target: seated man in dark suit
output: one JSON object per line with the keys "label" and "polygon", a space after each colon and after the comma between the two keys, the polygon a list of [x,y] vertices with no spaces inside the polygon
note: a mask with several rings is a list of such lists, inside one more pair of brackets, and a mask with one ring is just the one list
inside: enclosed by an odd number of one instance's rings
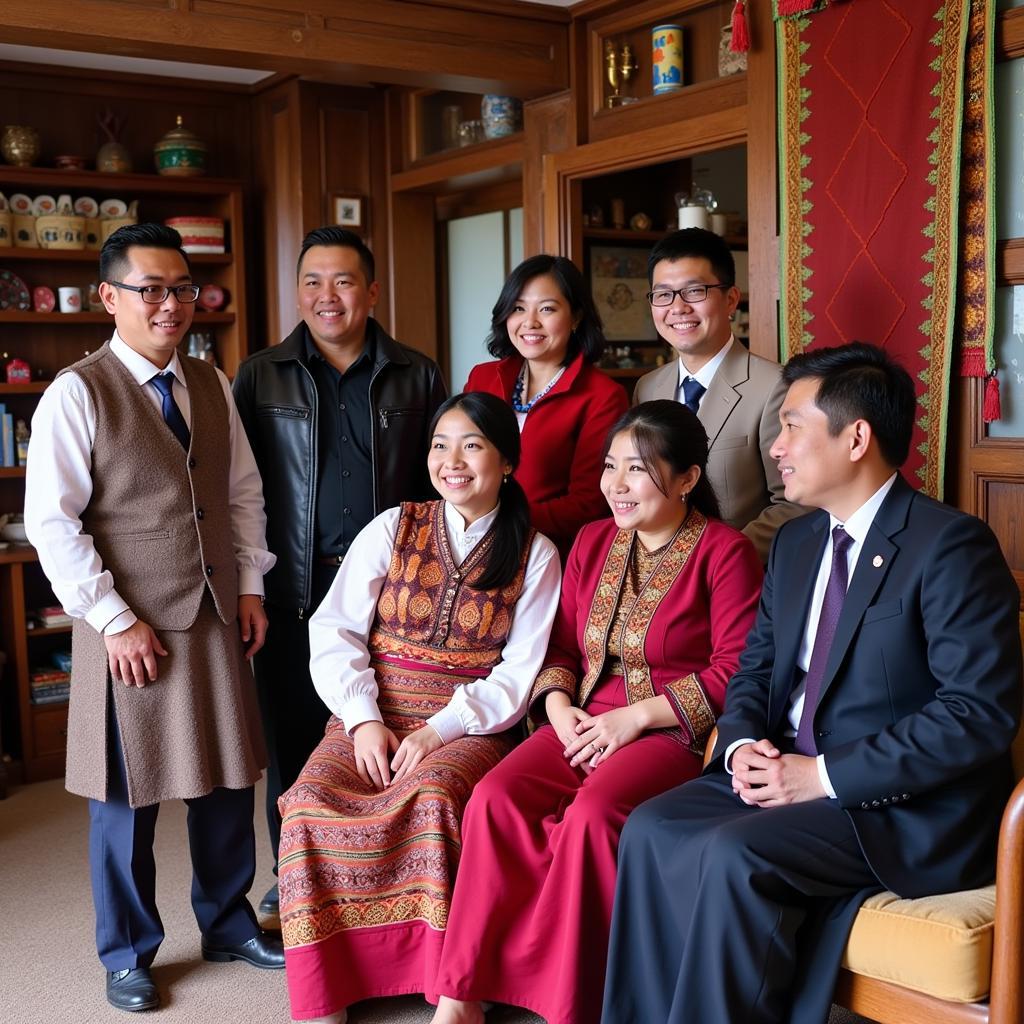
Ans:
{"label": "seated man in dark suit", "polygon": [[727,693],[714,757],[702,777],[645,803],[630,818],[622,835],[603,1024],[679,1022],[823,1024],[852,920],[866,895],[886,888],[910,898],[988,884],[993,877],[999,820],[1011,785],[1010,749],[1021,711],[1021,652],[1018,631],[1019,592],[991,531],[981,521],[914,491],[897,473],[909,450],[916,404],[913,383],[879,348],[858,343],[796,356],[783,371],[789,388],[780,412],[781,431],[773,446],[788,500],[822,510],[783,524],[773,544],[757,619]]}

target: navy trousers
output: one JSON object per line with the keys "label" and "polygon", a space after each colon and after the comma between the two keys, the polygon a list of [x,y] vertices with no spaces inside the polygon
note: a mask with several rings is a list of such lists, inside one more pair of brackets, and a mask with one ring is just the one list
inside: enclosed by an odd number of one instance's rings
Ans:
{"label": "navy trousers", "polygon": [[[106,801],[90,800],[90,870],[96,918],[96,936],[98,955],[105,968],[112,971],[151,966],[165,934],[156,904],[153,838],[160,804],[133,809],[129,806],[121,746],[114,716],[108,710],[108,792]],[[216,789],[206,796],[187,800],[187,824],[193,873],[191,902],[201,934],[213,944],[231,944],[249,941],[260,929],[247,896],[255,876],[254,801],[253,787],[240,790]]]}
{"label": "navy trousers", "polygon": [[833,799],[765,809],[747,807],[732,793],[730,777],[723,772],[691,781],[640,805],[627,821],[619,846],[618,872],[602,1020],[603,1024],[683,1024],[690,1021],[755,1024],[824,1024],[848,931],[863,899],[881,888],[864,859],[850,819]]}

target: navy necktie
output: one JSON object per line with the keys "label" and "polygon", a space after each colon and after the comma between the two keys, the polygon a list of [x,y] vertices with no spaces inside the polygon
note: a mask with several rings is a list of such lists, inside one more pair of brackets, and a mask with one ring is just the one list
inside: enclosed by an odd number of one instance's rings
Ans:
{"label": "navy necktie", "polygon": [[813,727],[813,720],[819,698],[826,665],[837,625],[846,596],[848,580],[848,551],[853,542],[842,526],[836,526],[832,532],[832,563],[819,618],[805,683],[804,701],[795,746],[796,752],[815,757],[817,750]]}
{"label": "navy necktie", "polygon": [[687,376],[682,383],[682,388],[684,396],[683,404],[695,414],[698,412],[700,401],[706,389],[702,384],[693,377]]}
{"label": "navy necktie", "polygon": [[162,373],[153,377],[150,382],[154,385],[161,396],[162,404],[162,414],[165,421],[187,452],[190,446],[190,431],[173,397],[172,388],[175,377],[172,373]]}

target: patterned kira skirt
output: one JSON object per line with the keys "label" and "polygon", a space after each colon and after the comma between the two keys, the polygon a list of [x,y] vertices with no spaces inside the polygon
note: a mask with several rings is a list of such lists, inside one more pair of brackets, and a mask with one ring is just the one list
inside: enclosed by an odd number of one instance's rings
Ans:
{"label": "patterned kira skirt", "polygon": [[[362,999],[419,992],[435,999],[434,984],[461,847],[461,817],[474,785],[513,748],[509,736],[463,736],[424,758],[415,771],[381,793],[362,781],[356,770],[353,742],[338,719],[332,716],[323,738],[293,787],[279,800],[283,819],[279,858],[279,885],[291,1012],[296,1021],[326,1015]],[[446,705],[463,677],[449,668],[391,658],[372,661],[379,687],[378,704],[386,725],[401,739]]]}

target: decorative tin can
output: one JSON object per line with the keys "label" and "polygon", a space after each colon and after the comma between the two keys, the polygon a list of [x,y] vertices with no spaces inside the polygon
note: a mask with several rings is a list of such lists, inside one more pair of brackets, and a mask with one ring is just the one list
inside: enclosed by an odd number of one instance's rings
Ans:
{"label": "decorative tin can", "polygon": [[663,24],[652,28],[652,88],[655,95],[676,91],[683,87],[682,27],[677,24]]}
{"label": "decorative tin can", "polygon": [[157,171],[161,175],[184,176],[197,176],[205,173],[207,161],[207,145],[192,132],[183,127],[183,119],[179,114],[176,119],[176,127],[167,133],[154,147],[154,154]]}
{"label": "decorative tin can", "polygon": [[481,112],[485,137],[490,140],[510,135],[520,130],[522,119],[522,104],[516,97],[487,94],[482,97]]}

